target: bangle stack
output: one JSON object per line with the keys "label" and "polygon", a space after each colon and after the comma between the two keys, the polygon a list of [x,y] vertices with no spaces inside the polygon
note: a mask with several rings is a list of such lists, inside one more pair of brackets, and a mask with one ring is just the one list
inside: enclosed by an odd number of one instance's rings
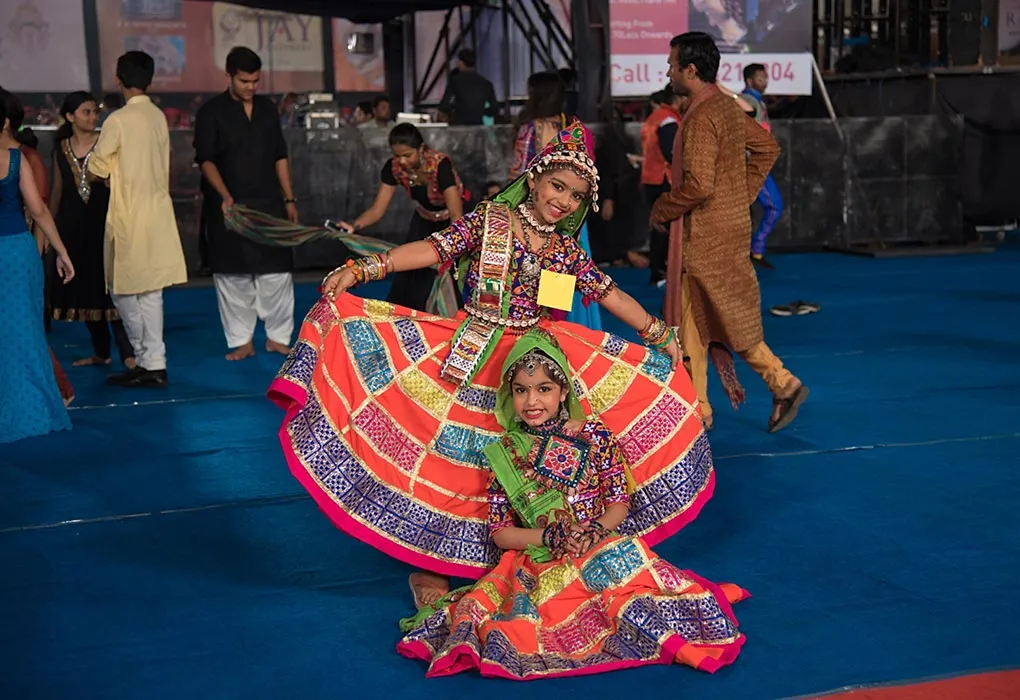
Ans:
{"label": "bangle stack", "polygon": [[388,252],[381,254],[376,254],[356,259],[347,260],[346,267],[354,272],[357,284],[383,280],[392,269],[392,260]]}
{"label": "bangle stack", "polygon": [[655,317],[650,317],[650,320],[646,326],[639,334],[645,344],[664,350],[672,343],[675,337],[674,329],[666,325],[664,321]]}
{"label": "bangle stack", "polygon": [[333,270],[323,278],[322,285],[325,286],[326,281],[335,274],[348,268],[354,273],[356,284],[381,280],[385,278],[389,272],[393,272],[393,262],[389,252],[380,254],[376,254],[356,259],[350,259],[343,265]]}
{"label": "bangle stack", "polygon": [[542,544],[549,550],[551,555],[555,558],[559,558],[563,556],[568,535],[567,526],[561,521],[555,521],[544,528],[542,536]]}

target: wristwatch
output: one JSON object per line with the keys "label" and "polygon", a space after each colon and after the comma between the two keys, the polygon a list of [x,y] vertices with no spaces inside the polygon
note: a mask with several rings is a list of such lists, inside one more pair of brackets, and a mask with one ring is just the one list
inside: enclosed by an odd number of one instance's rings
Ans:
{"label": "wristwatch", "polygon": [[284,199],[285,204],[296,204],[297,202],[296,198],[285,198],[285,201]]}

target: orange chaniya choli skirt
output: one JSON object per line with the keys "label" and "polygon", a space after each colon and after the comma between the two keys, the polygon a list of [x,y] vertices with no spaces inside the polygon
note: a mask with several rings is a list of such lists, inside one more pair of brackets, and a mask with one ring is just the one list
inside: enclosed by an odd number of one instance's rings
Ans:
{"label": "orange chaniya choli skirt", "polygon": [[[506,332],[470,385],[460,386],[441,378],[439,373],[464,312],[452,320],[344,293],[334,301],[324,297],[307,314],[297,342],[270,389],[270,398],[287,411],[279,437],[292,472],[338,528],[400,560],[439,573],[476,579],[498,563],[501,554],[490,541],[487,520],[487,468],[482,449],[502,434],[493,412],[502,364],[517,337]],[[672,370],[665,354],[575,324],[543,320],[541,326],[556,336],[574,373],[575,389],[588,415],[598,415],[617,437],[637,485],[630,514],[619,530],[624,535],[641,535],[652,546],[694,519],[715,488],[711,453],[697,413],[697,400],[688,374]]]}
{"label": "orange chaniya choli skirt", "polygon": [[731,584],[718,586],[660,559],[640,538],[616,537],[606,540],[584,556],[536,564],[523,552],[506,552],[498,565],[459,599],[424,620],[397,644],[400,655],[429,662],[428,677],[444,676],[475,669],[484,676],[521,680],[600,673],[643,665],[681,663],[710,673],[735,661],[746,638],[739,631],[730,604],[745,599],[749,593]]}

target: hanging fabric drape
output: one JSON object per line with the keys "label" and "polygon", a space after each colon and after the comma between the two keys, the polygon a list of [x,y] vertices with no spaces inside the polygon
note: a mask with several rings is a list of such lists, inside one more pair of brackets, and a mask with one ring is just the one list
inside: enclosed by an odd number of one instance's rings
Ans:
{"label": "hanging fabric drape", "polygon": [[[228,228],[256,243],[278,247],[296,247],[318,240],[338,241],[356,255],[363,256],[381,253],[396,248],[395,244],[375,238],[322,226],[306,226],[260,212],[238,204],[225,215],[225,221]],[[438,274],[427,303],[428,312],[452,318],[458,310],[457,294],[449,266],[441,268],[437,265]]]}

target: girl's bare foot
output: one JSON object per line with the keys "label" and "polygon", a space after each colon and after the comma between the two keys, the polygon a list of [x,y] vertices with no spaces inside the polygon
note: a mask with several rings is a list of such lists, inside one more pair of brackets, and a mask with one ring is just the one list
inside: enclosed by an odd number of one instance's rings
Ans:
{"label": "girl's bare foot", "polygon": [[249,341],[248,343],[237,348],[229,353],[225,356],[228,361],[239,361],[254,356],[255,352],[253,342]]}
{"label": "girl's bare foot", "polygon": [[450,592],[450,583],[448,578],[428,572],[417,572],[410,575],[409,582],[414,598],[416,608],[428,607]]}
{"label": "girl's bare foot", "polygon": [[103,358],[96,356],[89,357],[76,360],[72,363],[72,367],[97,366],[107,366],[111,364],[111,358]]}
{"label": "girl's bare foot", "polygon": [[266,349],[268,352],[286,355],[290,354],[291,348],[286,345],[269,340],[266,341]]}

